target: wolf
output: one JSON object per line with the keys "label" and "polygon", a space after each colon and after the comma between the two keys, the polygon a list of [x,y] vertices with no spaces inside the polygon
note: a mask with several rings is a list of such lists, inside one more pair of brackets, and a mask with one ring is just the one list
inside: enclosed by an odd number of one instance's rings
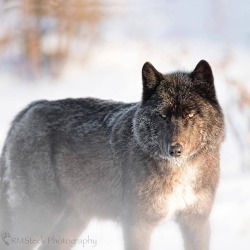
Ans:
{"label": "wolf", "polygon": [[[123,230],[125,250],[150,250],[150,237],[155,227],[166,219],[174,219],[180,226],[186,250],[209,250],[209,219],[219,179],[219,168],[220,148],[225,134],[223,113],[216,96],[213,74],[210,66],[205,60],[201,60],[192,72],[176,72],[163,74],[147,61],[142,68],[142,78],[143,88],[141,101],[134,103],[126,103],[102,100],[93,98],[68,99],[53,101],[40,100],[32,103],[18,114],[13,122],[4,145],[1,157],[1,228],[18,237],[44,237],[52,235],[56,238],[75,239],[81,234],[93,217],[120,221]],[[70,249],[69,245],[46,243],[41,240],[39,249]],[[19,245],[20,249],[32,249],[35,245]]]}

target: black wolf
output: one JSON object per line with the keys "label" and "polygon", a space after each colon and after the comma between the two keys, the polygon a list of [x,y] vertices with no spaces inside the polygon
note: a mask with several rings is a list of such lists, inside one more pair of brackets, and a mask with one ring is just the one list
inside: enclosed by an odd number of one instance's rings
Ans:
{"label": "black wolf", "polygon": [[[123,228],[125,250],[148,250],[150,245],[150,236],[153,229],[164,219],[173,218],[180,224],[186,250],[209,250],[209,218],[219,178],[219,149],[224,137],[224,117],[216,96],[212,71],[208,63],[202,59],[192,72],[176,72],[168,74],[161,74],[149,62],[145,63],[142,70],[143,92],[141,101],[137,103],[123,103],[89,98],[79,99],[68,99],[56,101],[38,101],[31,104],[17,115],[8,134],[1,157],[1,227],[14,235],[34,237],[50,235],[60,238],[77,238],[87,225],[92,217],[119,220]],[[42,244],[41,249],[66,249],[70,246]]]}

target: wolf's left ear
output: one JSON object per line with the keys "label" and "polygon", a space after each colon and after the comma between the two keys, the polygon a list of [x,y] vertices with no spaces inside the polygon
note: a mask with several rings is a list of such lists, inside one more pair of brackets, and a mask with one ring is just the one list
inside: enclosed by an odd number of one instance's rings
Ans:
{"label": "wolf's left ear", "polygon": [[203,96],[213,100],[216,100],[216,96],[214,84],[214,79],[211,67],[210,66],[207,61],[203,60],[201,60],[197,65],[194,70],[191,74],[191,77],[195,85],[200,91],[202,95]]}
{"label": "wolf's left ear", "polygon": [[154,92],[156,88],[159,84],[160,82],[163,78],[162,74],[157,71],[151,63],[147,62],[143,65],[142,71],[143,89],[143,94],[142,98],[144,102],[145,101],[150,98],[150,97]]}

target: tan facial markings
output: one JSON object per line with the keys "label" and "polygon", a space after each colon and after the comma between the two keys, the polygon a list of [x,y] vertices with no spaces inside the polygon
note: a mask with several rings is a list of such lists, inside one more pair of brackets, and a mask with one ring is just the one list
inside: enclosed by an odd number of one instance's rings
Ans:
{"label": "tan facial markings", "polygon": [[[173,144],[171,145],[179,144],[182,146],[183,150],[181,157],[186,157],[196,152],[203,147],[202,143],[204,140],[202,131],[204,126],[203,121],[198,115],[195,119],[193,119],[196,113],[195,109],[187,112],[184,116],[185,117],[175,117],[175,115],[174,115],[166,122],[169,126],[167,129],[166,133],[169,133],[170,129],[172,129],[169,139],[168,144]],[[164,115],[160,115],[163,117],[167,117],[168,113]],[[161,113],[165,109],[161,106]]]}

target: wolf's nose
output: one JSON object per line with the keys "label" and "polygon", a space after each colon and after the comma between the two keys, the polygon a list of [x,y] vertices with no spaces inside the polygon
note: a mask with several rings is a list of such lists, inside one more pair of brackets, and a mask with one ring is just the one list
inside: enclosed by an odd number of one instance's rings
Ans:
{"label": "wolf's nose", "polygon": [[174,144],[171,144],[169,147],[169,152],[170,156],[177,157],[179,157],[181,154],[183,149],[181,145],[178,143]]}

